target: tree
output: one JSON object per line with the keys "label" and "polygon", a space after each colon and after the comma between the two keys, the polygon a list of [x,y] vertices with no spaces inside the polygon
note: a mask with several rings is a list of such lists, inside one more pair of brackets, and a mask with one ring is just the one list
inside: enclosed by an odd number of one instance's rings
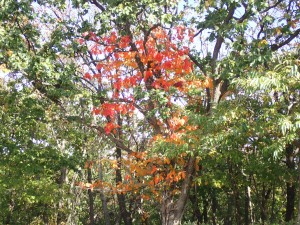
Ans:
{"label": "tree", "polygon": [[[106,225],[110,219],[132,225],[136,219],[142,223],[159,222],[157,213],[152,213],[151,208],[158,207],[162,224],[175,224],[195,218],[200,222],[216,224],[223,220],[228,224],[248,224],[256,222],[281,221],[283,212],[286,221],[293,220],[296,197],[298,160],[298,76],[299,6],[295,0],[265,2],[257,1],[224,1],[186,2],[149,0],[135,1],[92,1],[25,1],[21,2],[5,1],[1,13],[1,65],[20,77],[25,78],[29,89],[51,106],[40,110],[52,116],[48,126],[58,131],[52,136],[64,141],[70,152],[82,159],[75,163],[77,168],[84,168],[82,161],[87,160],[80,188],[87,189],[86,206],[81,200],[81,220],[94,224],[101,220],[96,211],[102,203]],[[65,170],[63,164],[60,170],[69,177],[81,172],[74,170]],[[108,214],[116,197],[119,214]],[[31,139],[26,127],[22,127],[20,138]],[[193,205],[188,202],[190,193],[200,200]],[[116,176],[103,174],[103,170],[114,171]],[[45,143],[51,142],[50,137],[42,137]],[[94,179],[96,175],[95,165],[99,172],[99,179]],[[94,148],[100,144],[105,151]],[[11,167],[5,164],[5,171]],[[108,183],[109,178],[116,181]],[[19,112],[16,107],[12,111]],[[73,160],[65,157],[68,162]]]}

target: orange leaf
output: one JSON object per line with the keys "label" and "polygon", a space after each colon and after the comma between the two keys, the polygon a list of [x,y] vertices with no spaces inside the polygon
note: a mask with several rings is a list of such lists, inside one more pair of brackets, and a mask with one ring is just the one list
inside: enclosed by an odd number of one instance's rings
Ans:
{"label": "orange leaf", "polygon": [[155,166],[156,165],[152,166],[151,174],[153,174],[157,171],[157,167]]}
{"label": "orange leaf", "polygon": [[114,51],[115,47],[116,46],[111,45],[110,46],[106,46],[105,49],[106,52],[108,53],[112,53]]}
{"label": "orange leaf", "polygon": [[128,36],[125,36],[121,37],[119,44],[120,49],[121,48],[125,48],[129,46],[130,41],[130,37]]}
{"label": "orange leaf", "polygon": [[114,129],[120,127],[118,125],[111,122],[110,122],[106,124],[104,128],[104,129],[106,133],[107,134],[108,134]]}
{"label": "orange leaf", "polygon": [[147,81],[151,76],[152,78],[152,71],[148,70],[145,72],[144,81]]}

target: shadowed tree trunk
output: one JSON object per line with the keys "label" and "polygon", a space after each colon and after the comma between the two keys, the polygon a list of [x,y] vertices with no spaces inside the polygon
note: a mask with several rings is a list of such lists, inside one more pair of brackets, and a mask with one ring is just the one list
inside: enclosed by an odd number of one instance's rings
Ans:
{"label": "shadowed tree trunk", "polygon": [[[123,220],[125,225],[132,225],[132,220],[131,215],[126,208],[126,199],[125,194],[121,193],[117,193],[117,197],[119,205],[120,214]],[[122,161],[122,152],[121,148],[117,147],[116,148],[116,158],[117,162],[116,175],[116,185],[123,182],[122,177],[121,169]],[[122,120],[120,116],[120,114],[118,114],[118,126],[121,127],[117,129],[118,131],[118,139],[121,140],[122,140],[122,129],[121,131],[122,124]]]}
{"label": "shadowed tree trunk", "polygon": [[[296,194],[296,189],[295,182],[291,181],[288,181],[286,184],[286,194],[287,192],[286,199],[286,208],[285,221],[287,222],[292,220],[294,215],[295,200]],[[288,170],[292,172],[295,168],[294,154],[293,149],[293,145],[289,144],[286,148],[286,163]]]}
{"label": "shadowed tree trunk", "polygon": [[[120,193],[118,193],[117,196],[118,202],[119,204],[120,214],[123,220],[125,225],[132,225],[132,220],[129,212],[127,211],[126,206],[126,199],[124,194]],[[116,148],[116,155],[118,167],[116,170],[116,184],[121,183],[122,183],[121,165],[121,150],[120,148]]]}
{"label": "shadowed tree trunk", "polygon": [[233,198],[232,194],[228,194],[227,205],[227,210],[225,219],[224,224],[225,225],[231,225],[233,221],[232,220],[233,203]]}
{"label": "shadowed tree trunk", "polygon": [[211,190],[212,206],[212,224],[215,225],[217,224],[217,217],[216,215],[218,204],[216,196],[216,192],[214,188]]}
{"label": "shadowed tree trunk", "polygon": [[[107,200],[104,192],[101,188],[100,193],[100,197],[102,204],[102,208],[105,221],[105,225],[110,225],[110,218],[108,209],[107,204]],[[103,180],[103,171],[102,164],[101,160],[100,161],[98,170],[98,174],[99,180]],[[99,158],[100,160],[101,158],[100,156]]]}
{"label": "shadowed tree trunk", "polygon": [[204,194],[203,203],[203,221],[206,225],[208,222],[208,201],[205,195]]}
{"label": "shadowed tree trunk", "polygon": [[271,189],[266,190],[265,184],[263,182],[263,189],[261,195],[261,218],[262,224],[265,224],[265,222],[267,219],[267,202],[269,198],[271,191]]}
{"label": "shadowed tree trunk", "polygon": [[296,223],[298,225],[300,225],[300,157],[298,157],[298,213]]}
{"label": "shadowed tree trunk", "polygon": [[233,200],[235,209],[235,214],[234,216],[237,224],[243,224],[242,219],[242,212],[240,202],[240,194],[236,177],[236,170],[239,170],[235,168],[234,167],[234,166],[229,157],[227,160],[229,167],[229,174],[232,192],[233,196]]}
{"label": "shadowed tree trunk", "polygon": [[[66,183],[67,183],[67,175],[68,171],[67,168],[62,168],[60,171],[60,175],[57,181],[58,184],[61,190],[63,188],[63,184]],[[64,217],[62,210],[58,210],[57,217],[57,224],[61,224],[65,218]],[[64,207],[63,203],[63,199],[60,199],[58,203],[58,208],[60,209]]]}
{"label": "shadowed tree trunk", "polygon": [[202,215],[199,208],[199,204],[197,194],[197,185],[195,185],[194,191],[190,196],[190,200],[192,204],[193,208],[193,221],[197,221],[197,225],[200,225],[202,222]]}
{"label": "shadowed tree trunk", "polygon": [[276,197],[275,199],[276,188],[274,182],[272,184],[272,202],[271,211],[271,215],[270,222],[273,223],[274,223],[275,219],[275,211]]}
{"label": "shadowed tree trunk", "polygon": [[[93,193],[91,189],[88,189],[88,199],[89,213],[89,217],[90,223],[88,224],[93,225],[95,224],[94,217],[94,202]],[[92,172],[90,164],[87,171],[88,175],[88,179],[87,179],[90,184],[92,183]]]}

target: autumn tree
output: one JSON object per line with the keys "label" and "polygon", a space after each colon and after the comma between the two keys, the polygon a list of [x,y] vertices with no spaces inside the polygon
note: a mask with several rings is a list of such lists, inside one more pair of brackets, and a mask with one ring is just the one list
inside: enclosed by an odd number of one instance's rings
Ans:
{"label": "autumn tree", "polygon": [[[69,162],[78,157],[74,167],[58,164],[60,177],[72,178],[70,183],[65,182],[73,194],[81,193],[70,198],[67,205],[72,212],[68,216],[63,209],[59,222],[96,224],[100,221],[129,224],[144,223],[178,224],[182,221],[194,220],[200,223],[219,224],[222,220],[226,224],[243,224],[290,221],[294,219],[299,182],[297,178],[299,130],[298,124],[299,26],[299,3],[293,0],[263,1],[161,1],[153,0],[131,1],[80,1],[6,1],[1,4],[1,18],[0,61],[2,70],[15,75],[16,87],[13,92],[2,89],[5,94],[16,94],[21,100],[11,97],[3,97],[3,102],[16,103],[17,107],[8,107],[2,103],[1,112],[6,124],[23,123],[18,129],[22,135],[15,138],[8,138],[4,125],[1,129],[4,144],[19,140],[28,150],[32,134],[27,130],[50,128],[55,131],[52,135],[39,137],[51,153],[48,143],[55,147],[62,140],[67,154],[64,159]],[[41,146],[34,142],[34,151],[18,151],[18,157],[30,156],[40,152]],[[10,162],[17,162],[19,158],[4,157],[2,171],[12,171]],[[26,108],[32,113],[33,117],[11,117]],[[10,149],[2,153],[13,152],[20,145],[4,145]],[[51,172],[47,177],[54,183],[53,169],[49,166]],[[52,190],[64,192],[63,188],[54,185]],[[38,121],[40,113],[48,122]],[[28,127],[25,121],[38,122]],[[25,194],[35,187],[33,181]],[[33,177],[31,172],[23,177]],[[27,84],[22,86],[23,78]]]}

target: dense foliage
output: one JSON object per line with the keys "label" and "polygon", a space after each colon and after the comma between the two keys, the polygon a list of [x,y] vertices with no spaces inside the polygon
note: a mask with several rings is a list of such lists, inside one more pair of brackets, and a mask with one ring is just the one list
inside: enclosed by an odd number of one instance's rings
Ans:
{"label": "dense foliage", "polygon": [[224,0],[187,1],[167,0],[67,0],[23,1],[7,0],[0,3],[0,224],[125,224],[161,224],[165,225],[186,224],[300,224],[300,135],[300,75],[299,62],[300,6],[297,0],[240,1]]}

